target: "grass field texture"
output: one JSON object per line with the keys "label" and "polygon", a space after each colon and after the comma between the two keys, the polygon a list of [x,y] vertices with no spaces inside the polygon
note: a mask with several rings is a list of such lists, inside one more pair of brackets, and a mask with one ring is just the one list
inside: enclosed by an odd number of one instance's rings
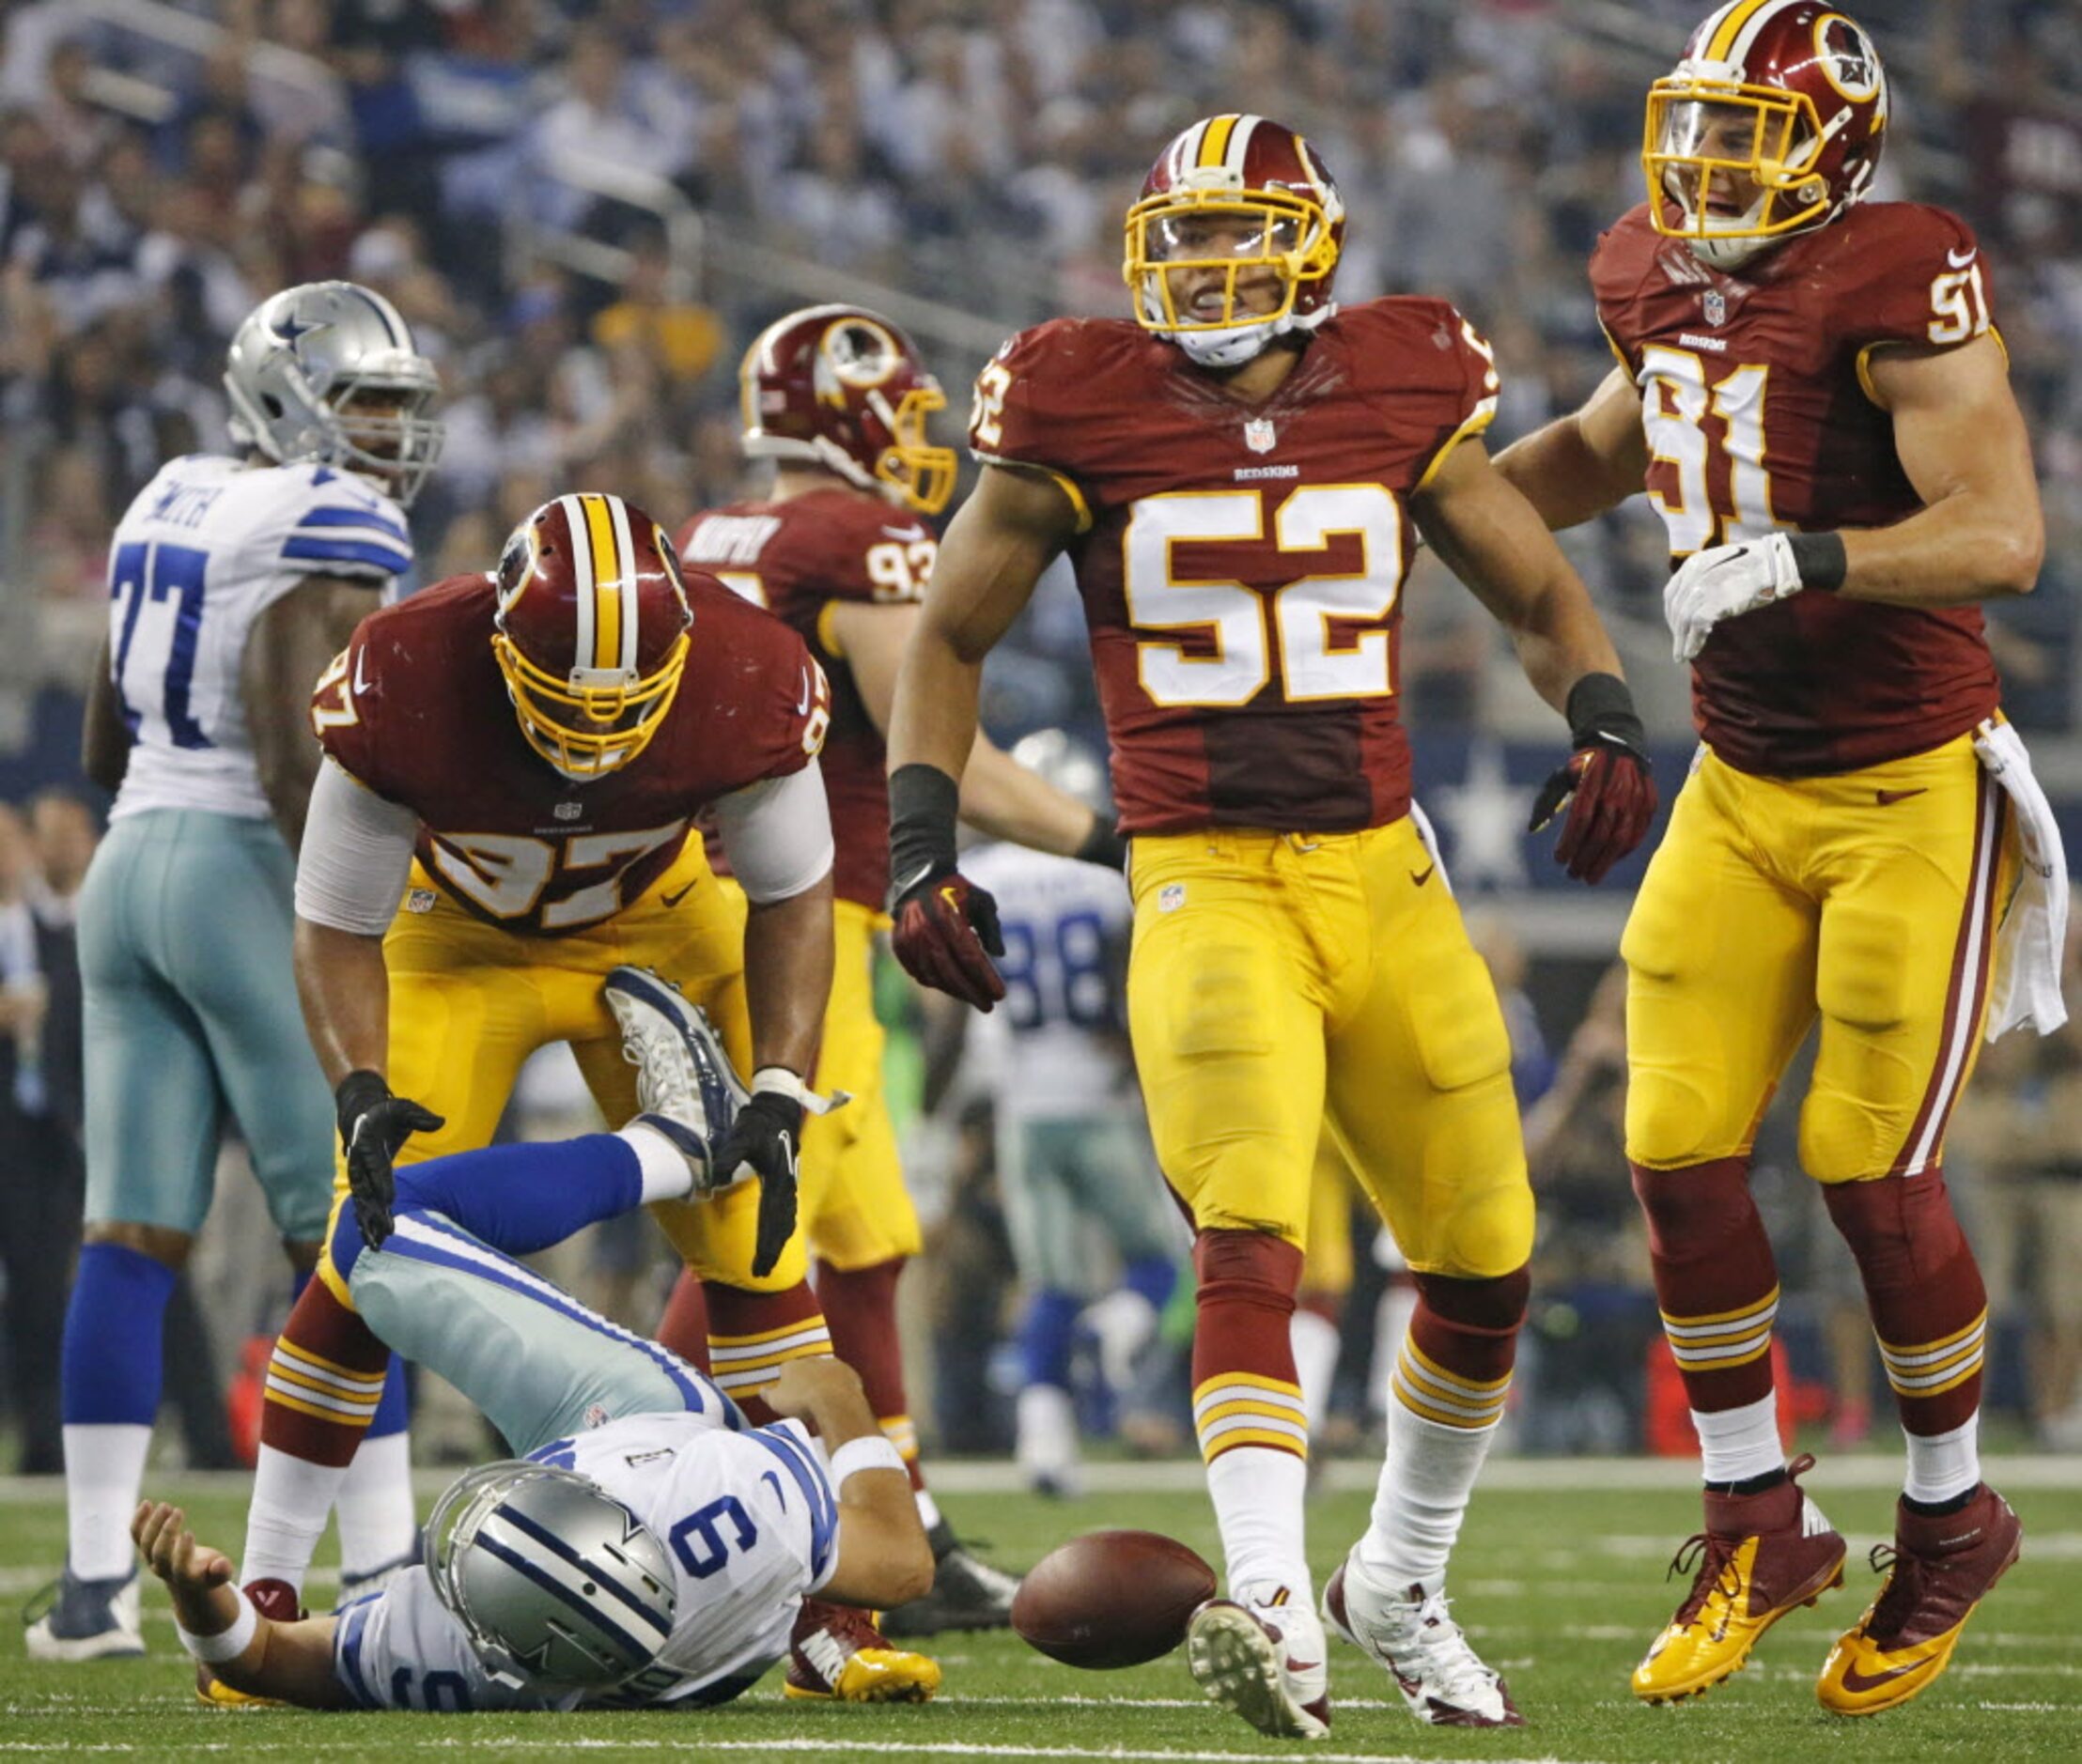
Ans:
{"label": "grass field texture", "polygon": [[[1326,1743],[1269,1741],[1202,1701],[1179,1656],[1128,1672],[1083,1674],[1045,1660],[1007,1634],[942,1637],[943,1695],[922,1709],[806,1707],[782,1698],[778,1672],[737,1704],[707,1713],[437,1716],[212,1711],[197,1706],[156,1583],[145,1592],[148,1660],[47,1667],[25,1660],[17,1631],[0,1637],[0,1752],[23,1756],[125,1753],[340,1760],[673,1754],[736,1757],[1236,1759],[1480,1758],[1678,1764],[1791,1760],[2082,1760],[2082,1465],[2045,1459],[1988,1467],[2026,1521],[2024,1557],[1975,1617],[1949,1677],[1903,1710],[1856,1723],[1827,1717],[1814,1704],[1811,1680],[1837,1632],[1854,1621],[1878,1584],[1863,1555],[1890,1533],[1892,1461],[1826,1464],[1809,1484],[1854,1547],[1847,1586],[1779,1625],[1743,1673],[1701,1701],[1662,1710],[1634,1705],[1626,1673],[1679,1596],[1662,1571],[1699,1514],[1682,1465],[1496,1464],[1462,1539],[1451,1592],[1485,1658],[1505,1672],[1530,1727],[1474,1735],[1419,1726],[1375,1666],[1340,1642],[1330,1644],[1335,1728]],[[1055,1505],[1013,1493],[954,1493],[942,1501],[958,1524],[1007,1565],[1024,1565],[1073,1532],[1120,1524],[1166,1530],[1220,1562],[1212,1521],[1191,1465],[1143,1467],[1117,1491]],[[24,1600],[63,1555],[63,1506],[54,1484],[0,1481],[0,1595]],[[1366,1521],[1365,1469],[1348,1464],[1311,1510],[1318,1584]],[[187,1503],[205,1540],[237,1549],[244,1505],[236,1485],[215,1480],[152,1490]]]}

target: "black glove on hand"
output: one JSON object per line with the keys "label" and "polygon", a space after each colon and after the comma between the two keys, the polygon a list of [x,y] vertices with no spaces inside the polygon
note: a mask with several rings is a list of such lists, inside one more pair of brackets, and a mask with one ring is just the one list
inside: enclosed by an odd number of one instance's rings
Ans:
{"label": "black glove on hand", "polygon": [[738,1180],[746,1166],[761,1186],[753,1274],[763,1278],[771,1271],[795,1230],[798,1203],[798,1164],[803,1106],[798,1099],[775,1090],[755,1090],[738,1111],[732,1124],[713,1150],[712,1166],[725,1184]]}
{"label": "black glove on hand", "polygon": [[1546,781],[1535,800],[1528,831],[1540,832],[1564,807],[1568,812],[1554,855],[1571,876],[1593,884],[1640,843],[1654,818],[1658,801],[1645,748],[1645,732],[1624,683],[1612,674],[1594,673],[1582,676],[1570,692],[1567,709],[1574,752]]}
{"label": "black glove on hand", "polygon": [[395,1096],[381,1075],[364,1069],[350,1073],[335,1089],[336,1120],[345,1154],[351,1200],[365,1242],[372,1248],[380,1247],[391,1233],[395,1185],[393,1160],[412,1133],[441,1130],[446,1122],[412,1100]]}
{"label": "black glove on hand", "polygon": [[890,780],[893,952],[911,977],[987,1013],[1005,988],[989,957],[1004,953],[994,899],[959,874],[955,849],[959,784],[934,766],[914,763],[899,768]]}

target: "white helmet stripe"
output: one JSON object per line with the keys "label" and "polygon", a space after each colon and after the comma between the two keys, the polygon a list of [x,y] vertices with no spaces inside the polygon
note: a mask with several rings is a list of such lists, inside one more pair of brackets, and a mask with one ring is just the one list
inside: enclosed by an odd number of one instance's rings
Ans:
{"label": "white helmet stripe", "polygon": [[618,587],[621,608],[619,623],[620,641],[618,665],[632,676],[637,667],[639,627],[638,573],[627,503],[620,496],[611,495],[606,499],[614,528],[617,551]]}
{"label": "white helmet stripe", "polygon": [[1245,114],[1236,117],[1230,135],[1224,159],[1224,170],[1242,183],[1247,153],[1255,130],[1263,119],[1256,115]]}
{"label": "white helmet stripe", "polygon": [[1171,181],[1175,185],[1184,176],[1197,165],[1204,138],[1212,119],[1204,119],[1181,135],[1174,144],[1173,162],[1170,169]]}
{"label": "white helmet stripe", "polygon": [[1744,23],[1726,59],[1739,63],[1745,60],[1763,28],[1781,13],[1795,5],[1804,4],[1806,0],[1767,0]]}
{"label": "white helmet stripe", "polygon": [[1709,58],[1713,45],[1732,15],[1755,3],[1755,0],[1728,0],[1696,28],[1690,40],[1698,45],[1699,52],[1698,58]]}
{"label": "white helmet stripe", "polygon": [[574,576],[577,625],[574,651],[575,666],[582,668],[591,667],[595,638],[595,575],[585,516],[577,494],[566,494],[557,500],[566,516]]}

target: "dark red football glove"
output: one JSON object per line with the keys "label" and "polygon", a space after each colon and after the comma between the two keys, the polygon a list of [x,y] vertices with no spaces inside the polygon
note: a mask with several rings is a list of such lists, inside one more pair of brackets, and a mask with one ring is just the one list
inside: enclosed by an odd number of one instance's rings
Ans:
{"label": "dark red football glove", "polygon": [[994,898],[953,869],[936,874],[930,872],[893,902],[892,947],[903,967],[923,984],[936,987],[987,1013],[1006,995],[1004,984],[989,958],[1005,953]]}
{"label": "dark red football glove", "polygon": [[1539,832],[1566,808],[1566,818],[1554,855],[1570,876],[1593,885],[1641,842],[1654,819],[1658,800],[1645,747],[1645,733],[1624,682],[1610,674],[1590,674],[1578,681],[1569,695],[1568,711],[1574,753],[1546,780],[1533,806],[1528,830]]}
{"label": "dark red football glove", "polygon": [[994,898],[958,874],[956,837],[959,785],[955,779],[926,763],[900,766],[890,778],[893,951],[911,977],[987,1013],[1006,990],[989,957],[1004,954]]}

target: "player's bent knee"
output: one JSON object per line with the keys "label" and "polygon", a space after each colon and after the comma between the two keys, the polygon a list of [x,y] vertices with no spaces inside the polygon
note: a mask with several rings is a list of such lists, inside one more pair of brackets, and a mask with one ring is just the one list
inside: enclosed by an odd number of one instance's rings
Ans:
{"label": "player's bent knee", "polygon": [[1734,1149],[1709,1143],[1717,1130],[1728,1133],[1722,1115],[1702,1079],[1684,1071],[1657,1069],[1638,1061],[1630,1075],[1626,1098],[1624,1134],[1628,1159],[1635,1164],[1668,1169],[1701,1162]]}
{"label": "player's bent knee", "polygon": [[194,1242],[193,1234],[173,1228],[128,1221],[105,1220],[88,1222],[83,1229],[84,1244],[111,1244],[132,1250],[178,1272],[185,1266]]}

